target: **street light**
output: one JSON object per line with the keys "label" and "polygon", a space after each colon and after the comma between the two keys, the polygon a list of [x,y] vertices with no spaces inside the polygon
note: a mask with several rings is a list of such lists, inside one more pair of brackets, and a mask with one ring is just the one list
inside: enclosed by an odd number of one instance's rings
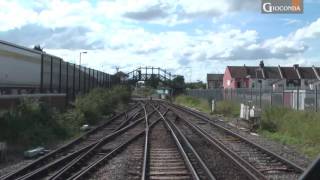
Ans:
{"label": "street light", "polygon": [[80,55],[79,66],[81,65],[81,54],[87,54],[87,51],[83,51],[85,52],[80,52]]}

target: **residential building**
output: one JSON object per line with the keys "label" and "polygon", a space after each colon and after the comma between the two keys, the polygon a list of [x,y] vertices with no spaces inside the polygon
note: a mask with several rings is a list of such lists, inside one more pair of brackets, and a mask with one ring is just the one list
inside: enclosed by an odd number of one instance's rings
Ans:
{"label": "residential building", "polygon": [[260,87],[264,89],[269,88],[277,89],[278,88],[296,88],[298,87],[302,89],[320,87],[320,67],[314,67],[316,66],[308,67],[300,67],[296,64],[291,67],[271,66],[265,66],[262,60],[258,66],[227,66],[223,78],[223,87],[235,89],[236,88],[260,88]]}
{"label": "residential building", "polygon": [[207,74],[207,89],[222,88],[223,88],[223,78],[224,74]]}

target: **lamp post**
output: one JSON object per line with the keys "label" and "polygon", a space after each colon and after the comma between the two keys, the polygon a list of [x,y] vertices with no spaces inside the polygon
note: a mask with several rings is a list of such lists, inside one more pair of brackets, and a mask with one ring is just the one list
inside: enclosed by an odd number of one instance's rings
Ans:
{"label": "lamp post", "polygon": [[81,65],[81,54],[87,54],[87,51],[83,51],[85,52],[80,52],[80,54],[79,65]]}

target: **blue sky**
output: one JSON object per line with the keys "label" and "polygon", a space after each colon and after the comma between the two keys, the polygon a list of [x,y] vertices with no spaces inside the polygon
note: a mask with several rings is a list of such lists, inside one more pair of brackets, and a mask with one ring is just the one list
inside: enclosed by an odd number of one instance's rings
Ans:
{"label": "blue sky", "polygon": [[196,0],[140,0],[70,1],[55,0],[49,1],[42,0],[26,1],[8,1],[0,0],[0,39],[30,47],[39,44],[44,47],[46,52],[59,56],[68,61],[78,63],[80,51],[87,51],[82,60],[85,65],[113,73],[116,66],[125,71],[130,71],[139,66],[152,66],[165,68],[175,73],[185,75],[188,81],[205,80],[206,73],[223,73],[226,65],[256,65],[263,59],[266,65],[280,65],[291,66],[297,62],[302,66],[316,65],[320,67],[320,41],[320,1],[314,0],[304,0],[304,14],[261,14],[260,10],[261,0]]}

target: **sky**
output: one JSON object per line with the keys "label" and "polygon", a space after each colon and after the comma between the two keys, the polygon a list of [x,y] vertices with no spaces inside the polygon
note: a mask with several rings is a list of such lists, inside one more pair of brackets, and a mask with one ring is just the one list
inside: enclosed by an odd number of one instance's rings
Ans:
{"label": "sky", "polygon": [[67,1],[59,0],[25,0],[0,0],[0,39],[28,47],[40,44],[46,52],[61,57],[67,61],[79,64],[79,52],[88,51],[82,55],[82,65],[97,69],[113,74],[118,66],[121,71],[128,72],[140,66],[147,66],[160,67],[173,73],[185,76],[186,81],[206,80],[206,73],[223,73],[227,65],[238,65],[257,66],[262,59],[266,65],[275,66],[291,66],[296,63],[302,66],[320,65],[320,0],[304,0],[304,14],[261,14],[261,0],[100,0],[85,1],[71,0]]}

